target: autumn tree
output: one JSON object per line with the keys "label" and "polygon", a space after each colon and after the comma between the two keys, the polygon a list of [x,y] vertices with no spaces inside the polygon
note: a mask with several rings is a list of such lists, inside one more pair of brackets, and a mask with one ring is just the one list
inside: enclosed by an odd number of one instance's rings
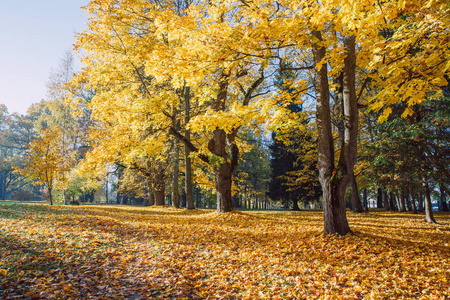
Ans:
{"label": "autumn tree", "polygon": [[[411,115],[412,111],[410,107],[439,94],[438,87],[446,83],[444,76],[448,71],[446,60],[448,50],[448,5],[443,1],[339,2],[331,1],[313,2],[281,1],[271,4],[264,1],[213,1],[193,4],[181,15],[174,13],[170,3],[155,3],[137,0],[117,0],[106,4],[93,1],[86,7],[89,17],[89,30],[79,36],[79,44],[86,52],[84,75],[98,92],[92,102],[93,112],[104,125],[115,118],[130,126],[153,133],[165,131],[182,141],[198,159],[211,166],[215,177],[218,212],[232,211],[231,196],[231,180],[237,165],[239,150],[236,140],[241,126],[251,126],[281,114],[272,112],[284,110],[293,100],[289,93],[275,94],[260,93],[262,85],[272,69],[282,67],[285,60],[290,60],[293,71],[306,71],[308,76],[292,82],[296,95],[312,94],[316,101],[316,114],[319,176],[323,191],[324,213],[324,229],[326,233],[345,234],[351,231],[346,218],[344,194],[353,174],[357,151],[358,123],[358,100],[364,97],[367,86],[379,87],[370,102],[372,110],[384,110],[380,122],[391,112],[389,105],[402,101],[407,103],[403,116]],[[190,118],[188,128],[199,137],[195,143],[189,141],[184,134],[172,127],[172,106],[179,97],[175,93],[188,86],[201,109],[198,114]],[[335,81],[340,77],[343,130],[343,137],[337,146],[334,141],[330,112],[330,93],[337,88]],[[162,134],[152,135],[155,143]],[[112,126],[107,132],[119,133]]]}
{"label": "autumn tree", "polygon": [[53,205],[53,201],[52,192],[55,187],[64,187],[65,183],[63,174],[68,171],[63,162],[64,160],[59,148],[55,146],[54,140],[59,139],[59,131],[52,129],[46,129],[41,133],[39,137],[35,139],[28,145],[27,150],[24,155],[24,161],[22,166],[15,168],[19,173],[28,178],[36,185],[41,184],[48,188],[50,204]]}

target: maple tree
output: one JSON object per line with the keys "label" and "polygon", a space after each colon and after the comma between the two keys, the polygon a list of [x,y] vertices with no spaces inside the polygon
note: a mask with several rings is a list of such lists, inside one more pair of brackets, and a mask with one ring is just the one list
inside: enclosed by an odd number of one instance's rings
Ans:
{"label": "maple tree", "polygon": [[[325,232],[343,234],[351,231],[346,220],[344,193],[353,176],[357,150],[358,122],[358,103],[368,86],[376,86],[378,92],[369,99],[371,110],[384,110],[380,120],[384,121],[392,109],[388,106],[400,101],[407,103],[403,116],[412,114],[411,107],[430,97],[440,95],[437,87],[445,82],[444,76],[448,71],[446,60],[448,31],[446,23],[449,6],[443,1],[410,1],[338,3],[334,1],[312,2],[280,1],[272,5],[262,1],[242,2],[236,1],[193,3],[180,14],[172,2],[156,3],[136,0],[118,1],[104,3],[92,0],[86,9],[89,16],[89,30],[80,35],[78,45],[86,51],[84,76],[98,92],[92,103],[93,116],[103,124],[111,124],[113,111],[121,113],[113,117],[123,126],[134,126],[134,132],[150,130],[153,143],[165,143],[168,134],[175,136],[200,160],[210,165],[214,174],[218,212],[232,211],[231,196],[231,182],[238,160],[239,148],[235,139],[241,126],[264,122],[281,102],[287,106],[294,100],[287,94],[304,95],[310,88],[308,78],[313,78],[314,96],[317,102],[316,113],[320,180],[323,191]],[[257,92],[266,78],[269,64],[275,68],[287,68],[305,72],[310,77],[302,77],[292,81],[293,92],[262,95]],[[184,123],[185,133],[174,127],[176,115],[171,114],[187,89],[200,109]],[[341,102],[342,138],[338,145],[334,144],[330,112],[330,93],[335,89]],[[110,132],[118,135],[112,141],[119,145],[121,131],[111,128]],[[187,136],[190,130],[198,137],[195,145]],[[275,113],[275,119],[283,114]],[[104,156],[97,152],[97,158]]]}
{"label": "maple tree", "polygon": [[24,155],[23,164],[19,167],[15,167],[16,171],[28,178],[32,180],[34,185],[43,184],[48,189],[50,204],[53,205],[53,198],[52,194],[55,187],[65,187],[66,182],[63,173],[68,172],[59,148],[55,144],[55,140],[58,140],[60,132],[53,129],[45,129],[37,138],[30,142]]}

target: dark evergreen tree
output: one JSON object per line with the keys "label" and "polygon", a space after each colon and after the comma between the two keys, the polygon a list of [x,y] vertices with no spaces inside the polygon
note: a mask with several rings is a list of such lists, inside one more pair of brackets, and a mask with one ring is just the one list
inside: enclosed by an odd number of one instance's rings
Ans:
{"label": "dark evergreen tree", "polygon": [[[311,144],[315,144],[311,135],[307,132],[299,131],[294,128],[287,132],[272,133],[273,144],[270,146],[271,154],[270,164],[272,172],[272,178],[269,184],[269,197],[273,200],[282,202],[286,208],[292,201],[292,210],[299,210],[298,201],[301,200],[305,203],[319,198],[321,191],[318,175],[317,163],[305,165],[301,157],[308,154],[311,150]],[[295,74],[291,71],[287,71],[282,69],[275,77],[275,86],[281,90],[292,93],[294,89],[289,87],[289,80],[294,78]],[[290,103],[288,107],[291,113],[301,116],[303,109],[301,104]],[[307,180],[297,181],[299,174],[304,173],[305,167],[315,175]],[[304,125],[308,123],[304,117],[304,121],[299,122]],[[289,140],[288,146],[284,141]],[[287,65],[284,69],[290,69]]]}

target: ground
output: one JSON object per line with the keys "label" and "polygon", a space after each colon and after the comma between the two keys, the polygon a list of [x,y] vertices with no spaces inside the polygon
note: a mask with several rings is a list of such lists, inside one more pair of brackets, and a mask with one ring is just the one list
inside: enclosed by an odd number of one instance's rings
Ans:
{"label": "ground", "polygon": [[284,212],[235,212],[217,215],[213,210],[188,210],[165,207],[89,206],[76,207],[20,204],[2,202],[0,208],[0,299],[249,299],[450,299],[450,214],[436,213],[437,225],[423,222],[425,216],[381,211],[360,214],[348,213],[349,222],[354,234],[343,237],[324,235],[321,211]]}

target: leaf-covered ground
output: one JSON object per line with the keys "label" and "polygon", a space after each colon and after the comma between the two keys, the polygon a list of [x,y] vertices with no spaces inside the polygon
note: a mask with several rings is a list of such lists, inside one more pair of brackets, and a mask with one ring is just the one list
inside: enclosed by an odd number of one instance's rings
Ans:
{"label": "leaf-covered ground", "polygon": [[422,222],[423,215],[413,215],[408,213],[374,212],[363,214],[348,213],[350,224],[356,234],[343,237],[321,235],[322,217],[320,212],[237,212],[219,215],[209,210],[188,211],[166,207],[152,208],[117,206],[87,206],[75,207],[11,204],[2,203],[0,209],[0,298],[5,299],[255,299],[450,299],[450,214],[437,214],[438,226]]}

